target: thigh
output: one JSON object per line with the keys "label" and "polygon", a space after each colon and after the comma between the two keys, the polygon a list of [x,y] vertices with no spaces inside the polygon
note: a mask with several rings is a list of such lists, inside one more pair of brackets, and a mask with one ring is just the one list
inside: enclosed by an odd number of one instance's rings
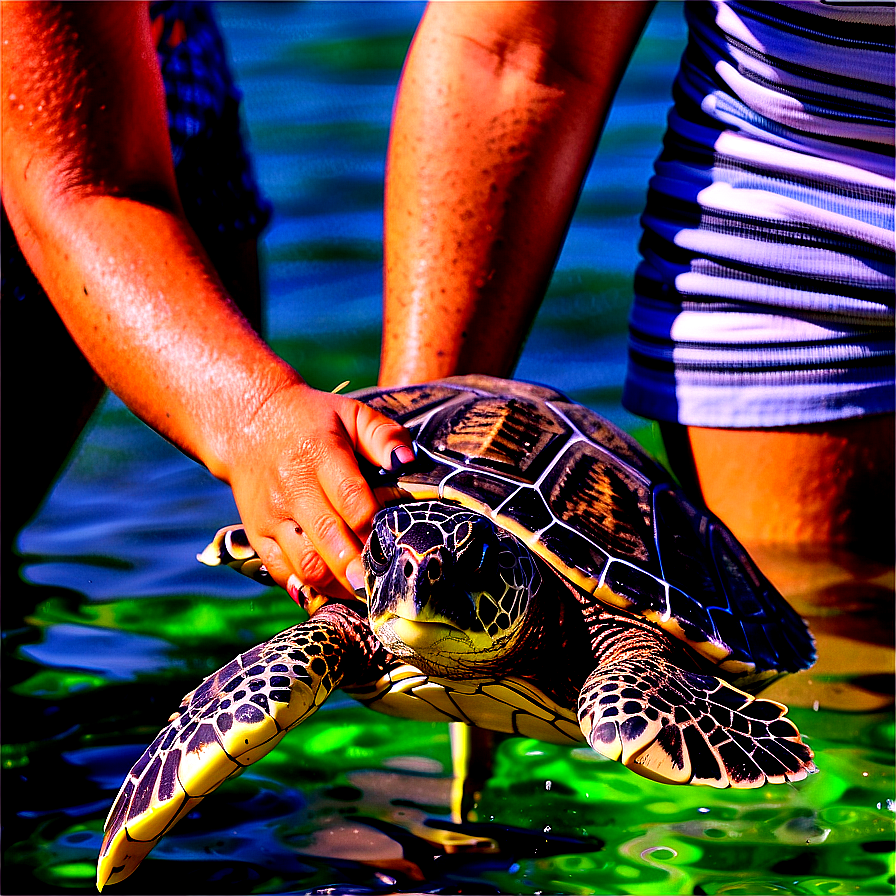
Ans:
{"label": "thigh", "polygon": [[33,294],[21,302],[6,294],[0,303],[3,369],[2,384],[2,513],[3,543],[9,545],[18,531],[34,513],[69,456],[85,425],[103,393],[104,387],[71,338],[46,297]]}
{"label": "thigh", "polygon": [[708,507],[729,525],[736,536],[748,546],[773,543],[848,548],[875,558],[891,560],[894,549],[894,416],[877,415],[829,423],[764,430],[734,430],[663,425],[662,432],[670,462],[684,485],[698,489]]}

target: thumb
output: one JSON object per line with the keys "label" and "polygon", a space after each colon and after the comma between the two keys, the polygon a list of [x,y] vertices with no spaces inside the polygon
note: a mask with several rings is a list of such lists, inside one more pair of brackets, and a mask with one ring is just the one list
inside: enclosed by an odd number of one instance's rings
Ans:
{"label": "thumb", "polygon": [[388,471],[393,472],[414,462],[415,456],[411,435],[406,428],[377,411],[362,403],[353,401],[354,419],[349,434],[353,440],[356,451],[370,462]]}

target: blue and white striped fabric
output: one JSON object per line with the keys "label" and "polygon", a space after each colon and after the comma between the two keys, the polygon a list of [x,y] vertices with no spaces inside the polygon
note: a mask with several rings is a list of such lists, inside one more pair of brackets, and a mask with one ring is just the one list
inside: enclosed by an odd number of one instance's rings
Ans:
{"label": "blue and white striped fabric", "polygon": [[623,401],[636,414],[696,426],[743,428],[805,424],[894,411],[894,6],[823,2],[695,2],[685,3],[690,35],[676,83],[666,138],[650,184],[630,328],[629,371]]}

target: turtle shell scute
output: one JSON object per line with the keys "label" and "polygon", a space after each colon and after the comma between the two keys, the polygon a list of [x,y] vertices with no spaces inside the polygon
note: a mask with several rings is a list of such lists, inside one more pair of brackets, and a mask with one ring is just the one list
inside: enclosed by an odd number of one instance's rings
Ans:
{"label": "turtle shell scute", "polygon": [[763,575],[731,534],[718,520],[689,503],[677,489],[664,486],[654,492],[657,534],[663,577],[670,585],[670,612],[680,625],[683,638],[705,654],[707,643],[721,650],[718,658],[763,670],[794,671],[803,668],[814,658],[814,646],[803,621]]}
{"label": "turtle shell scute", "polygon": [[352,393],[352,397],[362,401],[374,409],[403,424],[457,396],[457,389],[438,383],[429,385],[405,387],[390,389],[379,389],[373,388]]}
{"label": "turtle shell scute", "polygon": [[469,468],[493,471],[511,480],[533,483],[568,439],[571,429],[545,405],[514,397],[471,397],[466,401],[452,404],[435,412],[418,435],[418,442],[436,457]]}
{"label": "turtle shell scute", "polygon": [[569,527],[569,539],[586,539],[610,555],[638,564],[651,573],[659,573],[654,543],[652,503],[650,485],[626,466],[606,457],[589,442],[578,439],[557,459],[540,486],[548,505],[555,517]]}
{"label": "turtle shell scute", "polygon": [[495,475],[473,470],[459,470],[444,481],[443,494],[446,499],[463,501],[469,496],[474,497],[477,503],[488,509],[489,513],[495,511],[512,495],[519,490],[519,484]]}
{"label": "turtle shell scute", "polygon": [[608,562],[607,553],[587,539],[579,537],[566,526],[556,522],[542,533],[538,540],[539,554],[555,566],[565,567],[564,574],[572,581],[586,592],[593,593],[597,586],[601,574]]}
{"label": "turtle shell scute", "polygon": [[661,616],[667,610],[667,593],[665,584],[654,576],[635,566],[618,561],[612,561],[604,577],[604,586],[617,595],[624,597],[630,610],[642,615],[651,612]]}
{"label": "turtle shell scute", "polygon": [[513,495],[501,508],[500,515],[502,520],[511,520],[524,531],[536,533],[546,529],[554,523],[555,518],[540,492],[533,488],[521,487]]}
{"label": "turtle shell scute", "polygon": [[643,449],[636,440],[583,405],[574,404],[564,400],[554,405],[584,436],[601,446],[617,458],[623,461],[648,480],[655,482],[665,481],[669,478],[668,473],[651,457]]}

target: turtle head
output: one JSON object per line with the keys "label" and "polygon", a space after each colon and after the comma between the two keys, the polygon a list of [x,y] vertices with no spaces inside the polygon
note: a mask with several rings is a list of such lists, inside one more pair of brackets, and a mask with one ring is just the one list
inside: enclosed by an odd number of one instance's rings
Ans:
{"label": "turtle head", "polygon": [[389,507],[378,514],[363,553],[371,628],[387,650],[431,673],[448,677],[487,672],[502,665],[527,628],[528,617],[541,579],[535,560],[524,544],[480,514],[441,502],[423,502]]}

